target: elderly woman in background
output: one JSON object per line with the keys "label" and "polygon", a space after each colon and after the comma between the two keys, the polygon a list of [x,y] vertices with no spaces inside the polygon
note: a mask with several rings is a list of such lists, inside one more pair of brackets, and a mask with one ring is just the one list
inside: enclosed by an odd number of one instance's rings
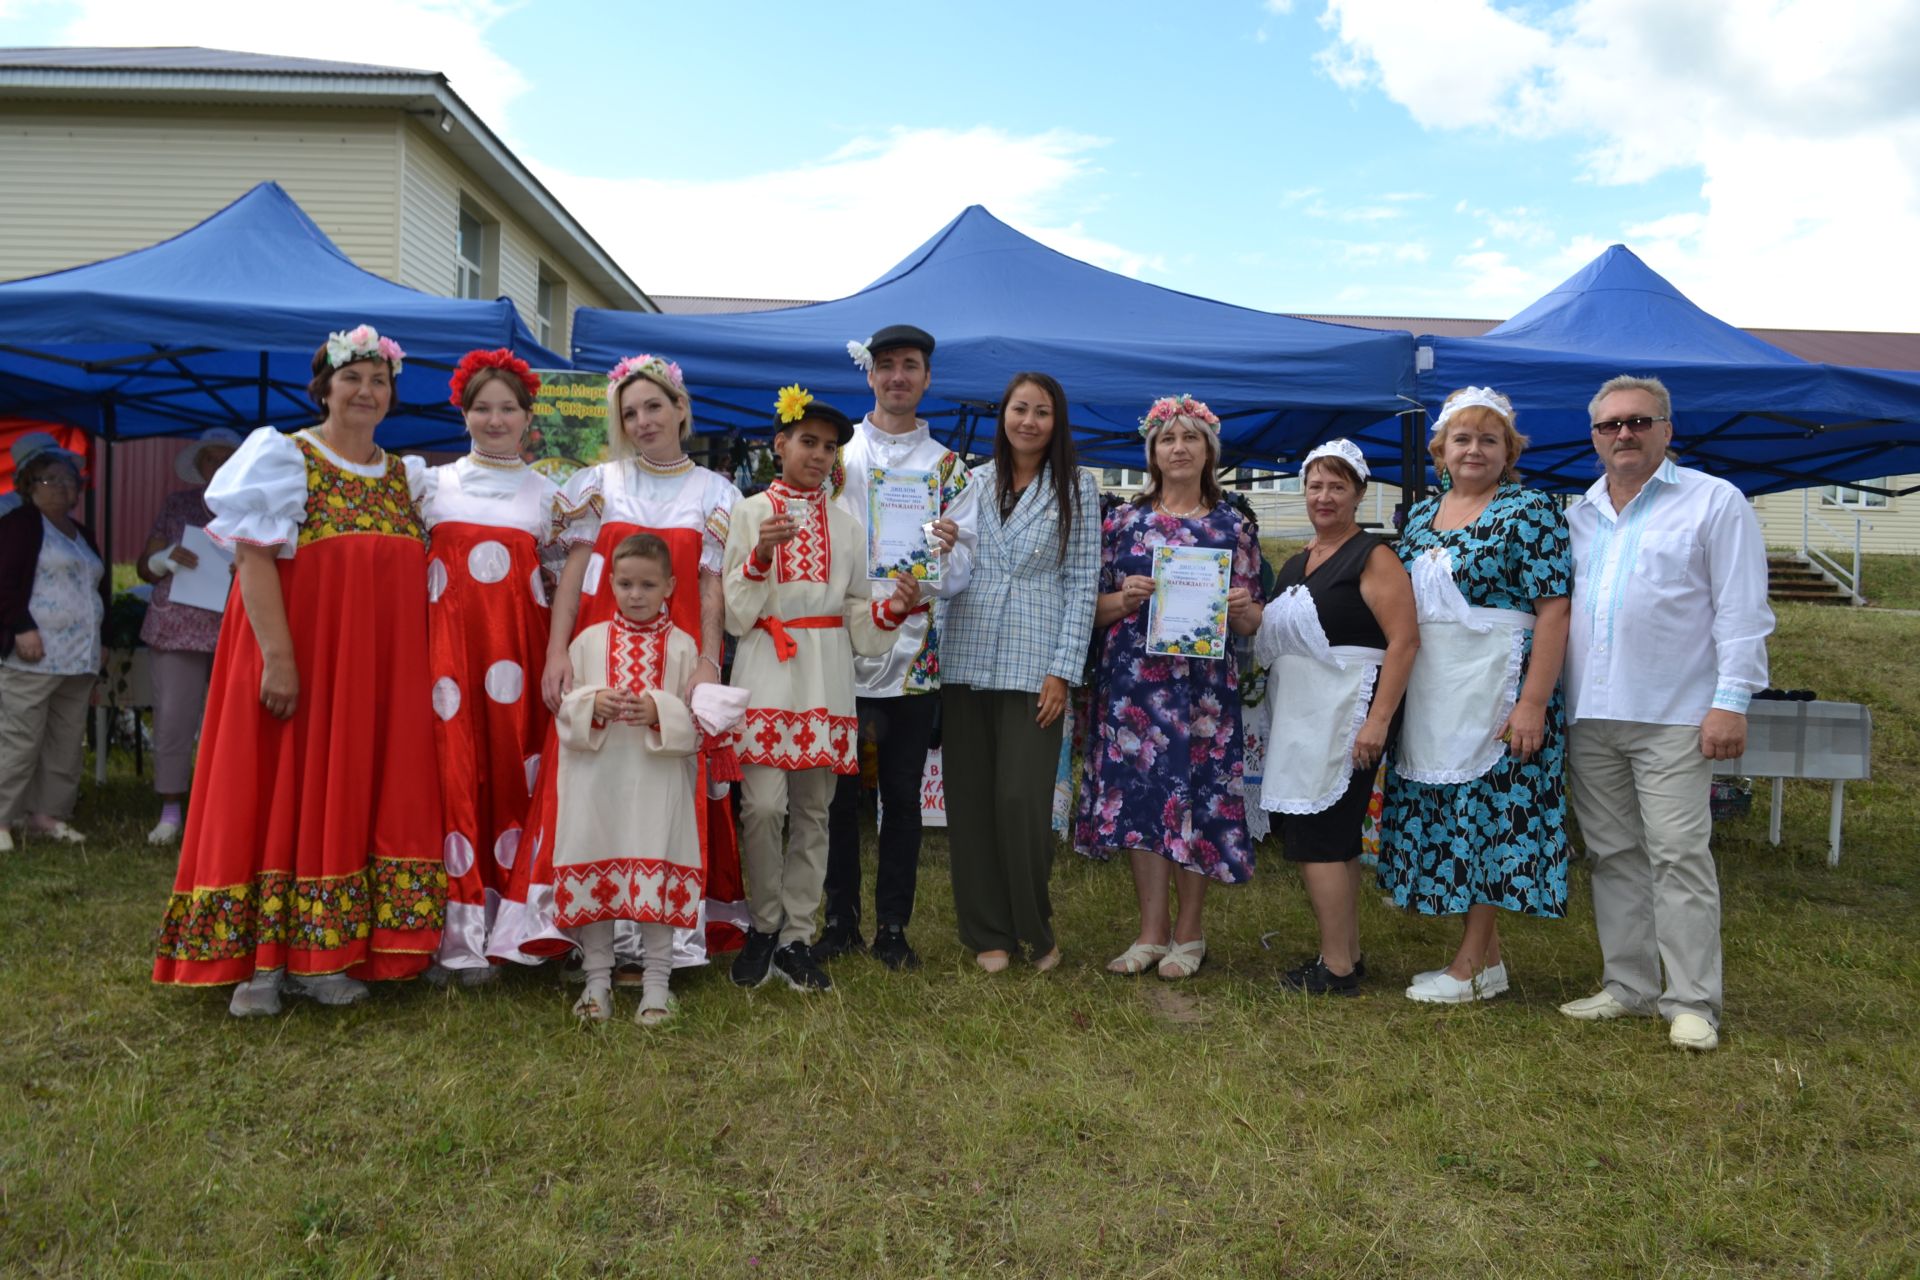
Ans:
{"label": "elderly woman in background", "polygon": [[1388,745],[1419,640],[1409,579],[1388,545],[1358,526],[1356,514],[1370,475],[1363,454],[1352,442],[1340,438],[1310,451],[1301,472],[1313,538],[1282,567],[1255,641],[1256,659],[1268,667],[1267,704],[1270,723],[1261,805],[1281,816],[1284,856],[1299,866],[1320,934],[1319,954],[1281,975],[1281,986],[1312,995],[1357,996],[1364,971],[1360,958],[1357,907],[1362,830],[1378,764]]}
{"label": "elderly woman in background", "polygon": [[[1113,974],[1136,975],[1153,966],[1166,979],[1191,978],[1206,957],[1202,910],[1207,882],[1244,883],[1253,873],[1253,849],[1245,824],[1238,672],[1229,635],[1251,635],[1260,625],[1258,545],[1245,521],[1225,499],[1215,476],[1219,461],[1219,419],[1201,402],[1184,395],[1157,400],[1141,422],[1149,480],[1143,494],[1109,514],[1103,526],[1100,586],[1093,625],[1105,632],[1100,704],[1092,707],[1075,843],[1083,849],[1128,851],[1138,898],[1140,925],[1137,939],[1106,966]],[[1154,565],[1159,548],[1198,548],[1225,551],[1229,558],[1226,626],[1187,656],[1149,652],[1147,603],[1155,593]],[[1169,893],[1178,881],[1178,918],[1170,910]]]}
{"label": "elderly woman in background", "polygon": [[220,612],[172,601],[173,573],[198,567],[199,555],[180,544],[187,527],[204,528],[214,518],[205,501],[205,486],[240,444],[240,436],[225,428],[210,428],[176,455],[176,474],[191,487],[167,495],[136,568],[138,576],[155,587],[139,636],[150,652],[153,695],[155,789],[162,806],[158,824],[147,833],[149,844],[168,845],[177,841],[184,825],[184,803],[192,775],[195,743],[201,722],[222,616]]}
{"label": "elderly woman in background", "polygon": [[331,336],[314,356],[309,390],[323,421],[288,436],[269,426],[253,432],[207,487],[211,538],[235,550],[240,607],[227,618],[216,654],[196,776],[172,895],[162,923],[153,979],[169,985],[236,984],[229,1009],[235,1016],[276,1014],[283,990],[331,1005],[353,1004],[369,994],[363,980],[410,978],[425,969],[440,941],[446,892],[428,653],[426,532],[417,505],[426,469],[420,459],[390,456],[375,443],[375,430],[391,406],[404,352],[363,324]]}
{"label": "elderly woman in background", "polygon": [[1051,970],[1061,955],[1051,927],[1050,876],[1053,858],[1052,802],[1069,689],[1081,675],[1093,616],[1099,549],[1098,485],[1076,465],[1064,390],[1046,374],[1022,373],[1014,376],[1001,400],[992,461],[973,469],[967,486],[978,495],[978,540],[969,585],[947,603],[941,640],[946,791],[955,907],[960,938],[986,972],[1002,972],[1023,944],[1036,970]]}
{"label": "elderly woman in background", "polygon": [[105,566],[87,530],[70,516],[81,491],[80,459],[47,439],[23,453],[14,479],[24,503],[0,519],[0,853],[14,848],[10,829],[22,820],[27,835],[79,844],[85,838],[68,823],[79,791],[86,710],[101,663],[100,631],[105,607],[99,590]]}
{"label": "elderly woman in background", "polygon": [[1417,974],[1405,995],[1422,1003],[1459,1003],[1495,997],[1510,985],[1496,924],[1499,909],[1558,919],[1565,913],[1567,864],[1563,775],[1566,748],[1563,698],[1558,687],[1570,621],[1571,564],[1568,525],[1557,502],[1518,483],[1514,467],[1525,445],[1508,398],[1489,388],[1468,387],[1447,398],[1429,444],[1443,491],[1412,508],[1397,550],[1412,574],[1423,644],[1409,684],[1405,725],[1388,773],[1379,880],[1397,904],[1428,915],[1466,915],[1463,940],[1446,968]]}

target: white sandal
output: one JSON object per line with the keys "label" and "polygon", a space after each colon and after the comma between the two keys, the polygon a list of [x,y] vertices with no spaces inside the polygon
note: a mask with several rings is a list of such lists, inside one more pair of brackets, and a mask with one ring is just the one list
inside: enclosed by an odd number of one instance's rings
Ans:
{"label": "white sandal", "polygon": [[1169,948],[1162,944],[1149,944],[1136,941],[1119,956],[1108,962],[1106,968],[1109,973],[1126,976],[1137,976],[1153,966],[1169,953]]}
{"label": "white sandal", "polygon": [[677,1011],[677,998],[669,993],[662,1003],[650,1003],[650,997],[644,996],[635,1014],[635,1023],[642,1027],[650,1028],[658,1026],[672,1018]]}
{"label": "white sandal", "polygon": [[1180,980],[1192,977],[1202,965],[1206,954],[1206,941],[1202,938],[1183,943],[1174,943],[1160,962],[1157,971],[1160,978],[1167,980]]}
{"label": "white sandal", "polygon": [[612,1009],[611,983],[608,977],[596,977],[588,981],[583,993],[573,1006],[573,1014],[583,1022],[605,1023],[611,1018]]}

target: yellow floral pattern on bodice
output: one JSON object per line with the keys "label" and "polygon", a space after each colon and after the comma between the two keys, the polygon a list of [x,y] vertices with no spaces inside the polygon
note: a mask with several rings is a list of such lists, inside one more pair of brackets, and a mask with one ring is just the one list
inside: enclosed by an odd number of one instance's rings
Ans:
{"label": "yellow floral pattern on bodice", "polygon": [[425,544],[429,537],[415,505],[403,459],[385,454],[385,473],[376,477],[365,477],[336,465],[307,440],[294,437],[306,460],[307,495],[304,520],[298,533],[299,548],[335,535],[376,534],[411,537]]}

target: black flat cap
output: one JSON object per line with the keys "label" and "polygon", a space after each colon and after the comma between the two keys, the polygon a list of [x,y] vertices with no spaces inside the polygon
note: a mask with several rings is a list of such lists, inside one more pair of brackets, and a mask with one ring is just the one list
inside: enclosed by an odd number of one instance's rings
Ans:
{"label": "black flat cap", "polygon": [[850,441],[854,433],[853,423],[845,413],[831,405],[815,398],[806,405],[799,419],[791,423],[781,422],[776,416],[775,427],[776,433],[793,430],[800,423],[810,419],[832,424],[837,431],[838,443],[843,446]]}
{"label": "black flat cap", "polygon": [[909,347],[917,349],[930,359],[935,347],[935,340],[931,334],[913,325],[898,324],[888,326],[877,331],[867,345],[870,353],[877,354],[886,349]]}

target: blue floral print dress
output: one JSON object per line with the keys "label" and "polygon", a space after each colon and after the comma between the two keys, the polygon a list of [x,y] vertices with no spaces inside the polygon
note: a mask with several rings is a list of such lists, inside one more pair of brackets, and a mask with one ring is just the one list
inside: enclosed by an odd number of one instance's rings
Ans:
{"label": "blue floral print dress", "polygon": [[[1519,763],[1504,754],[1488,773],[1462,784],[1421,784],[1387,770],[1378,881],[1398,905],[1429,915],[1459,914],[1480,903],[1553,919],[1565,915],[1568,863],[1563,776],[1566,752],[1564,697],[1557,684],[1547,707],[1543,746],[1531,761]],[[1469,606],[1533,613],[1534,599],[1571,595],[1571,563],[1568,527],[1559,505],[1546,495],[1509,482],[1501,485],[1483,513],[1466,528],[1438,532],[1432,527],[1440,497],[1430,497],[1413,507],[1395,551],[1408,567],[1430,548],[1445,547],[1452,555],[1455,582]],[[1532,634],[1526,633],[1522,688],[1532,659]]]}
{"label": "blue floral print dress", "polygon": [[[1145,650],[1147,611],[1144,607],[1105,628],[1105,649],[1092,697],[1075,831],[1076,848],[1099,859],[1123,849],[1150,850],[1182,867],[1225,883],[1243,883],[1253,874],[1253,848],[1245,822],[1239,665],[1232,655],[1212,660],[1149,655]],[[1156,514],[1147,502],[1116,507],[1103,522],[1099,592],[1114,593],[1128,575],[1151,576],[1153,549],[1162,545],[1232,549],[1231,586],[1249,590],[1258,600],[1260,555],[1255,537],[1242,517],[1223,501],[1204,515],[1186,519]]]}

